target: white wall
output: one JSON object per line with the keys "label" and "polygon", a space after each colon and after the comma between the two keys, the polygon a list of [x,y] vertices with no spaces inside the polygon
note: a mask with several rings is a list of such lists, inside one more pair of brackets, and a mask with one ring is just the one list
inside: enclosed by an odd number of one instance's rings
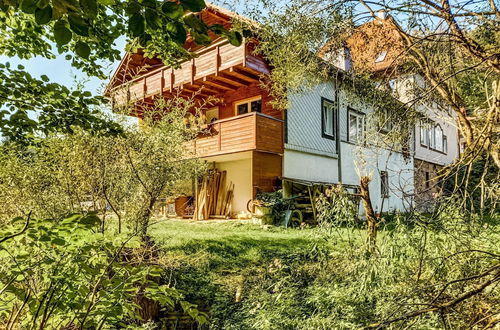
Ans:
{"label": "white wall", "polygon": [[235,184],[232,208],[232,212],[236,213],[247,210],[247,203],[252,197],[252,179],[251,158],[247,158],[245,159],[217,162],[216,163],[216,168],[221,171],[227,171],[226,183],[228,186],[230,181]]}
{"label": "white wall", "polygon": [[[377,212],[395,210],[406,211],[412,204],[411,195],[413,191],[413,159],[404,159],[401,153],[393,152],[380,148],[370,148],[362,147],[346,142],[348,130],[347,119],[348,107],[367,114],[373,111],[373,107],[351,94],[345,90],[341,90],[338,95],[339,122],[341,146],[341,181],[345,184],[359,185],[360,175],[367,175],[371,177],[370,191],[374,208]],[[334,83],[326,83],[320,85],[306,95],[290,96],[290,107],[288,111],[288,142],[285,146],[284,159],[284,176],[292,178],[323,182],[339,182],[338,164],[339,160],[336,150],[336,141],[322,138],[321,133],[321,96],[335,101],[336,92]],[[381,195],[380,171],[387,171],[389,176],[389,198],[383,199]]]}
{"label": "white wall", "polygon": [[[420,102],[415,104],[417,111],[441,126],[443,133],[447,138],[447,152],[445,153],[434,150],[420,144],[420,124],[416,125],[414,133],[414,154],[415,158],[440,165],[446,165],[451,163],[457,159],[459,155],[458,130],[456,126],[456,115],[446,106],[440,107],[437,103],[427,101],[424,103]],[[395,95],[401,102],[413,102],[415,87],[426,88],[426,83],[423,77],[419,75],[408,75],[399,77],[396,81],[395,88]]]}
{"label": "white wall", "polygon": [[[342,142],[341,146],[342,168],[342,182],[345,184],[359,185],[360,180],[360,176],[369,176],[372,180],[369,186],[370,193],[374,209],[378,212],[382,211],[384,212],[396,210],[403,211],[409,211],[412,204],[412,196],[414,189],[414,164],[412,158],[404,159],[403,154],[379,148],[367,148],[358,146],[350,143]],[[389,198],[382,198],[381,188],[380,171],[384,171],[388,172],[389,182]],[[364,211],[360,204],[360,212]]]}
{"label": "white wall", "polygon": [[285,150],[284,155],[284,177],[290,178],[329,183],[334,183],[338,182],[338,165],[337,158],[318,155],[291,150]]}

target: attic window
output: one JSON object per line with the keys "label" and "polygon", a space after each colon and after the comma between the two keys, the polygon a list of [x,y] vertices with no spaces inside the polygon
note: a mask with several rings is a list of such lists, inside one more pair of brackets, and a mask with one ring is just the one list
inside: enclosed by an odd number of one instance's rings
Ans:
{"label": "attic window", "polygon": [[383,51],[381,52],[377,55],[377,56],[375,60],[375,63],[383,62],[385,59],[387,55],[387,51]]}

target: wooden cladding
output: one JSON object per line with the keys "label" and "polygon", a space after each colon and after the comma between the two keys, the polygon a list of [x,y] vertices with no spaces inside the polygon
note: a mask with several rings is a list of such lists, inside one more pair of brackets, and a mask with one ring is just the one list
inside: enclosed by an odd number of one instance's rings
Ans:
{"label": "wooden cladding", "polygon": [[254,150],[275,153],[283,153],[283,121],[260,113],[249,113],[214,122],[209,127],[208,133],[199,137],[193,142],[197,156],[204,157]]}
{"label": "wooden cladding", "polygon": [[197,57],[182,63],[179,68],[162,67],[148,72],[112,89],[109,93],[115,106],[123,106],[133,104],[138,101],[157,96],[166,96],[174,94],[174,89],[191,93],[199,92],[201,96],[215,95],[228,90],[232,90],[258,82],[260,74],[269,74],[269,68],[261,57],[252,55],[248,51],[250,44],[246,43],[238,47],[229,44],[227,40],[223,40],[197,51]]}
{"label": "wooden cladding", "polygon": [[262,192],[271,192],[276,190],[280,184],[278,179],[282,176],[282,156],[277,154],[254,151],[252,158],[252,178],[253,196],[256,197],[257,193]]}

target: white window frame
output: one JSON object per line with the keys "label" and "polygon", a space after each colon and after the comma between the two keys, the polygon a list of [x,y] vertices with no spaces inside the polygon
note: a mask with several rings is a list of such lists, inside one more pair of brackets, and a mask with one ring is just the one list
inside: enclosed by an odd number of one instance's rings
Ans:
{"label": "white window frame", "polygon": [[243,115],[238,113],[238,106],[242,105],[243,104],[247,104],[247,109],[248,109],[247,113],[251,113],[251,103],[255,101],[261,100],[261,113],[262,111],[263,106],[262,101],[262,96],[260,95],[258,96],[252,97],[237,101],[234,104],[234,112],[235,116],[241,115]]}
{"label": "white window frame", "polygon": [[389,133],[393,128],[392,118],[390,118],[389,110],[388,109],[384,109],[383,111],[382,109],[382,115],[381,120],[380,131],[383,133]]}
{"label": "white window frame", "polygon": [[[334,101],[321,97],[321,129],[322,137],[328,139],[335,140],[336,128],[336,105]],[[330,105],[331,115],[331,124],[324,122],[327,118],[325,110],[325,106],[326,104]],[[326,131],[326,128],[331,126],[331,133]]]}
{"label": "white window frame", "polygon": [[[366,115],[363,113],[355,110],[351,108],[348,108],[348,135],[347,137],[349,142],[356,143],[365,144],[366,128]],[[354,117],[356,121],[355,133],[353,136],[351,133],[351,117]]]}
{"label": "white window frame", "polygon": [[440,151],[438,152],[443,152],[443,136],[444,136],[442,127],[439,124],[434,126],[434,131],[433,129],[434,134],[435,144],[435,150]]}

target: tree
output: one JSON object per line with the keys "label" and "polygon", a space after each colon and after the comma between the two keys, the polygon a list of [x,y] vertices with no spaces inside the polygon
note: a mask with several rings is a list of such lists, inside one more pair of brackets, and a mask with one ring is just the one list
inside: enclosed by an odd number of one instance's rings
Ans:
{"label": "tree", "polygon": [[[141,47],[147,57],[158,56],[167,65],[175,65],[194,55],[183,47],[189,35],[197,45],[208,45],[211,41],[210,34],[226,36],[232,44],[241,45],[242,37],[238,31],[229,31],[220,25],[209,26],[197,18],[196,14],[206,7],[204,0],[161,1],[151,0],[140,1],[134,0],[117,1],[113,0],[73,0],[67,1],[33,0],[13,1],[1,0],[0,5],[0,54],[25,59],[41,56],[50,59],[54,58],[53,50],[54,46],[60,54],[66,54],[66,58],[76,68],[92,76],[106,78],[103,61],[115,61],[120,59],[120,51],[113,46],[117,38],[127,35],[128,41],[127,51],[134,51]],[[97,104],[102,105],[105,100],[100,97],[92,97],[90,93],[81,91],[71,91],[64,86],[49,82],[45,75],[41,80],[31,77],[24,67],[13,69],[8,64],[0,66],[0,108],[5,108],[1,114],[2,134],[10,140],[29,140],[34,133],[58,132],[72,132],[71,125],[109,133],[116,133],[118,127],[109,121],[102,120],[92,108]],[[38,117],[28,116],[33,111]]]}
{"label": "tree", "polygon": [[182,294],[175,289],[157,282],[163,270],[155,260],[134,260],[134,251],[140,247],[140,241],[134,233],[118,235],[96,233],[100,219],[93,214],[84,216],[75,214],[56,221],[52,219],[43,220],[33,219],[27,222],[23,231],[15,235],[10,235],[24,220],[18,218],[2,228],[0,235],[0,269],[2,273],[0,280],[0,323],[4,329],[31,328],[41,329],[122,327],[126,323],[138,323],[140,319],[140,310],[134,302],[138,296],[144,296],[165,308],[174,309],[178,303],[183,309],[200,323],[206,322],[205,316],[197,311],[196,307],[182,299]]}
{"label": "tree", "polygon": [[149,222],[159,198],[175,196],[179,185],[194,178],[196,172],[202,173],[204,166],[188,146],[199,130],[196,125],[186,126],[184,118],[191,111],[196,111],[198,105],[191,99],[176,98],[157,105],[156,111],[152,110],[145,119],[142,129],[130,128],[120,135],[96,135],[80,129],[71,134],[51,134],[37,146],[24,150],[8,144],[3,145],[0,157],[0,199],[3,205],[0,215],[5,219],[25,215],[32,211],[35,217],[56,219],[62,215],[72,213],[98,212],[104,223],[107,217],[112,216],[118,221],[118,231],[122,231],[122,221],[146,239]]}

